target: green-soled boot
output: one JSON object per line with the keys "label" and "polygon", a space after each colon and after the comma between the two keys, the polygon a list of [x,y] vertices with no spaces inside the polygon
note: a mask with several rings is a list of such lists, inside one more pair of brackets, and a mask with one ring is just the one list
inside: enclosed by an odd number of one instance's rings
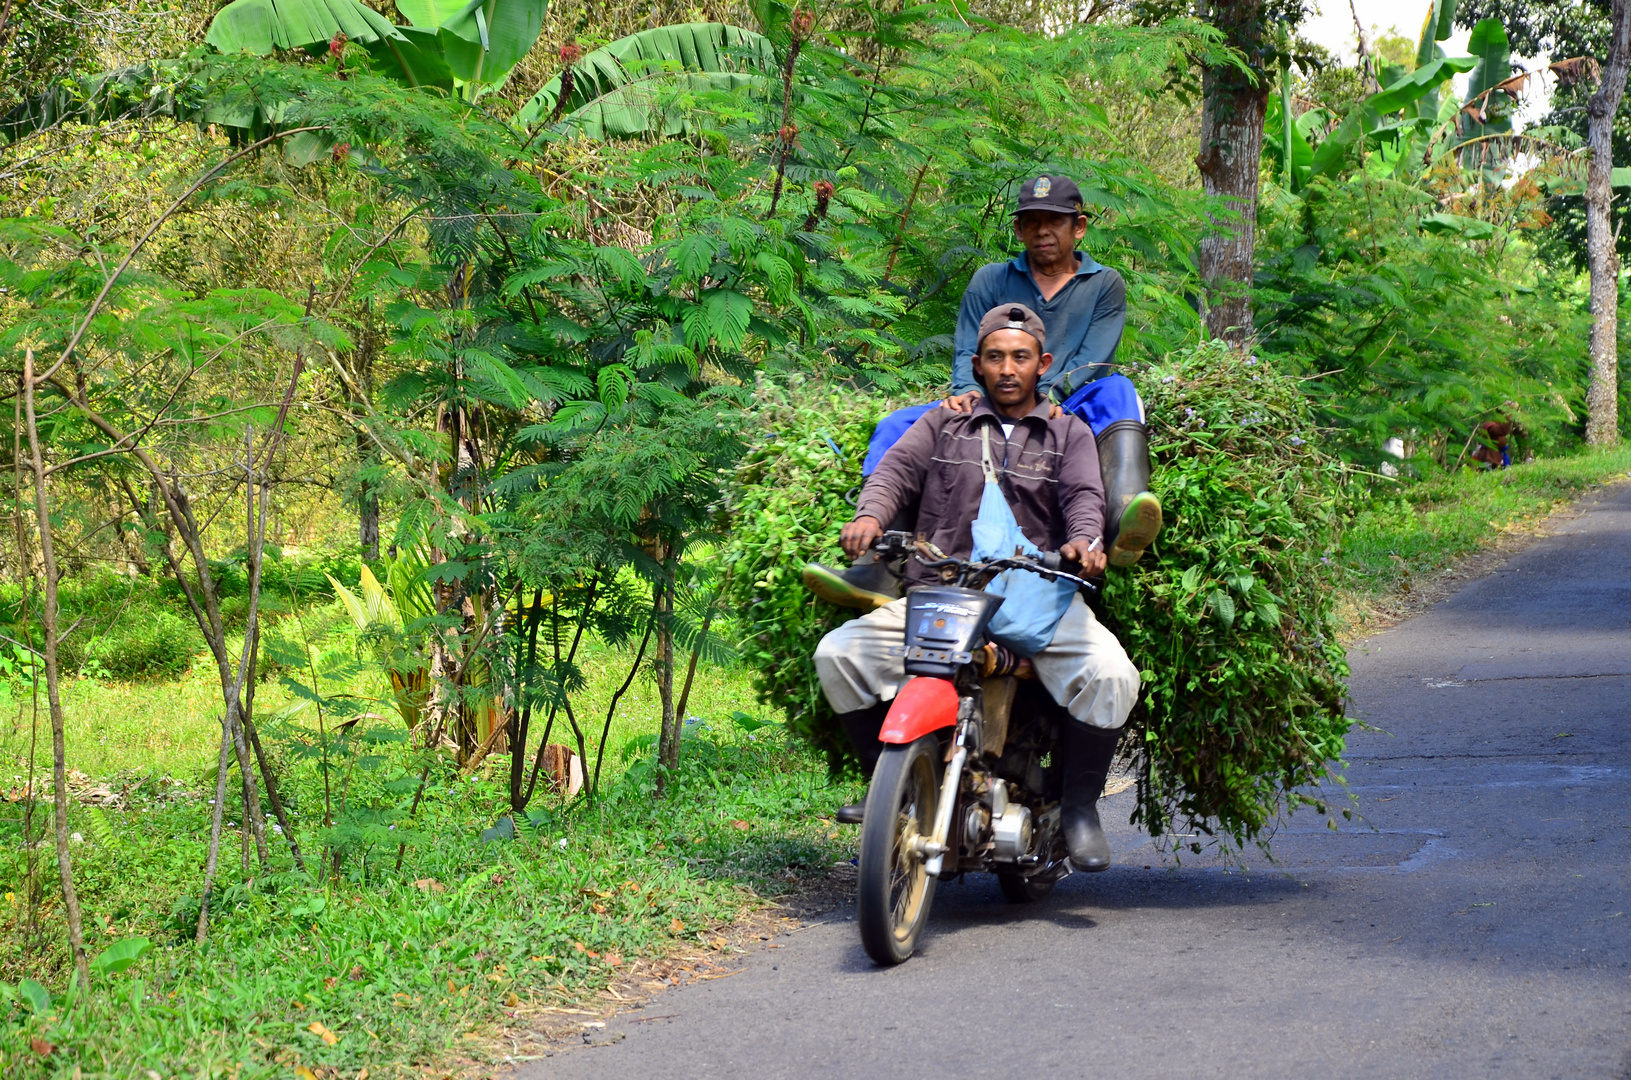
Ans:
{"label": "green-soled boot", "polygon": [[1110,566],[1125,567],[1136,563],[1158,534],[1163,523],[1159,499],[1148,490],[1151,476],[1147,429],[1141,421],[1121,420],[1110,425],[1097,435],[1097,445],[1105,494],[1107,555]]}
{"label": "green-soled boot", "polygon": [[1122,514],[1117,534],[1109,550],[1108,561],[1111,566],[1126,567],[1136,563],[1159,533],[1162,525],[1162,510],[1159,500],[1151,492],[1143,491],[1133,497]]}
{"label": "green-soled boot", "polygon": [[803,584],[817,596],[837,606],[869,612],[898,599],[898,583],[888,571],[886,564],[878,560],[875,553],[868,552],[847,569],[841,572],[816,563],[806,564],[801,573]]}

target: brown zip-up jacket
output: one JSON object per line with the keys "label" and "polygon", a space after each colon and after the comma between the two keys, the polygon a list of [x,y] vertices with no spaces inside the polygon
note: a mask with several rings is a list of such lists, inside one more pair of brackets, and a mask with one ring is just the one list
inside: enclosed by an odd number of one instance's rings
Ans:
{"label": "brown zip-up jacket", "polygon": [[[887,529],[898,512],[918,504],[916,532],[952,557],[967,558],[972,552],[971,526],[977,515],[984,487],[980,425],[990,425],[992,458],[1000,474],[1000,484],[1023,534],[1042,551],[1056,551],[1069,540],[1090,541],[1103,535],[1104,497],[1095,439],[1089,427],[1073,414],[1050,420],[1051,403],[1043,399],[1032,412],[1016,421],[1011,438],[1005,439],[1000,425],[1004,418],[982,397],[968,415],[937,407],[920,417],[888,452],[863,487],[855,517],[872,516]],[[907,583],[928,583],[933,575],[914,560],[908,560]]]}

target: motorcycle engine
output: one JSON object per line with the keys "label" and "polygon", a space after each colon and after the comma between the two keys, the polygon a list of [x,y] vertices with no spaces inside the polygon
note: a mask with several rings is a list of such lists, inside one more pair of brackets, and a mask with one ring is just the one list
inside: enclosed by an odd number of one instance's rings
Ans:
{"label": "motorcycle engine", "polygon": [[984,844],[989,837],[991,816],[987,808],[980,802],[974,801],[967,806],[962,835],[962,845],[966,853],[972,854]]}
{"label": "motorcycle engine", "polygon": [[1032,845],[1032,823],[1030,809],[1022,804],[1010,802],[1007,796],[1007,784],[999,779],[992,782],[992,814],[993,860],[1000,862],[1015,862],[1030,853]]}

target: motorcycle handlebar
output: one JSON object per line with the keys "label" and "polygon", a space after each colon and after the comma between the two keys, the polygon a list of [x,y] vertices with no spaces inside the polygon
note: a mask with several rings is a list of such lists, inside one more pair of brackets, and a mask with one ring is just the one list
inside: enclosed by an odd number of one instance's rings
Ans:
{"label": "motorcycle handlebar", "polygon": [[[1098,591],[1098,585],[1066,569],[1080,570],[1080,564],[1063,558],[1058,552],[1042,552],[1040,557],[1016,556],[982,563],[948,557],[926,542],[917,541],[909,532],[889,531],[872,544],[872,549],[884,555],[912,554],[923,565],[931,569],[956,568],[964,573],[1020,569],[1035,573],[1049,581],[1063,579],[1092,591]],[[925,553],[940,557],[925,558]]]}

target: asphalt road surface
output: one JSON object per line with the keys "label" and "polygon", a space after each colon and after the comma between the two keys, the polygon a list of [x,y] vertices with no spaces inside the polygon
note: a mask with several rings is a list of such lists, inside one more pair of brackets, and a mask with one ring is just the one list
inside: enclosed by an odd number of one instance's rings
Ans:
{"label": "asphalt road surface", "polygon": [[1131,793],[1105,800],[1117,861],[1108,873],[1068,877],[1044,903],[1008,906],[988,876],[940,887],[921,952],[899,969],[875,969],[862,952],[849,908],[748,958],[741,974],[673,989],[606,1028],[614,1043],[561,1053],[523,1068],[525,1080],[580,1078],[1035,1077],[1422,1077],[1631,1078],[1631,504],[1631,488],[1621,488],[1555,534],[1421,616],[1357,645],[1351,653],[1354,714],[1375,727],[1351,737],[1347,778],[1365,822],[1332,835],[1313,811],[1300,811],[1274,845],[1280,865],[1242,870],[1195,858],[1175,867],[1126,823]]}

